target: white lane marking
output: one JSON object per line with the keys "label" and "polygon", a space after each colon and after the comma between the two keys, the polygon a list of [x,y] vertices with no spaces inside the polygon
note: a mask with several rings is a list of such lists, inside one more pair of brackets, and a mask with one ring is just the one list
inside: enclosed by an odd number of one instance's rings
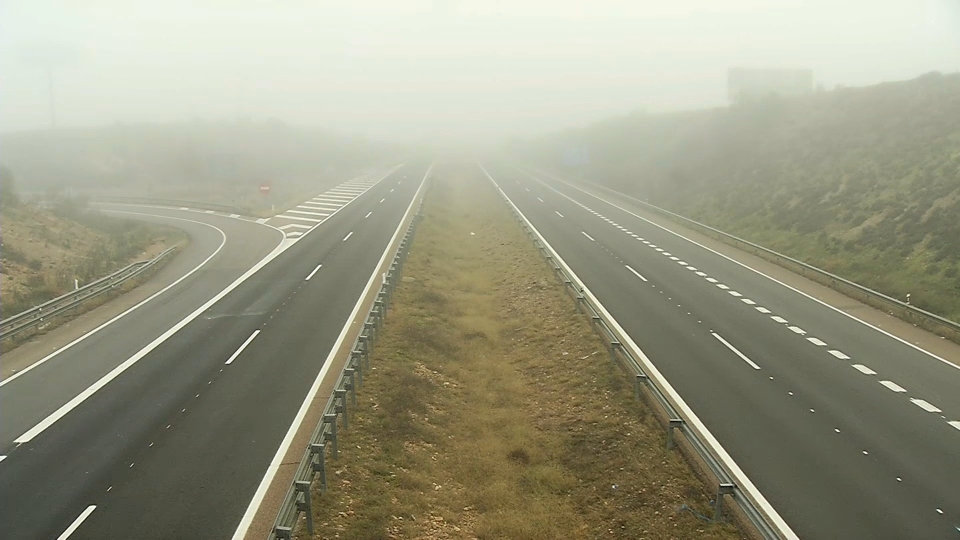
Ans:
{"label": "white lane marking", "polygon": [[342,241],[345,242],[352,236],[353,232],[354,231],[350,231],[343,239]]}
{"label": "white lane marking", "polygon": [[634,238],[639,238],[638,235],[634,233],[635,234],[632,234],[630,235]]}
{"label": "white lane marking", "polygon": [[[678,261],[680,260],[679,257],[671,256],[669,258],[674,261]],[[664,255],[669,255],[665,253],[664,253]]]}
{"label": "white lane marking", "polygon": [[729,294],[735,297],[742,297],[742,294],[736,291],[731,291],[728,291]]}
{"label": "white lane marking", "polygon": [[[267,255],[217,294],[122,363],[113,369],[15,440],[16,444],[22,444],[30,441],[55,423],[172,336],[240,285],[282,253],[295,244],[295,241],[285,242],[280,243]],[[169,286],[94,330],[48,356],[49,358],[78,342],[126,314],[160,294],[197,270],[199,266]],[[380,180],[392,174],[404,164],[400,164]],[[114,213],[138,214],[134,212],[107,210]],[[184,221],[192,221],[180,218],[169,218]],[[10,376],[4,383],[14,378]],[[216,252],[207,259],[208,260],[214,256]],[[19,374],[29,371],[26,369]]]}
{"label": "white lane marking", "polygon": [[897,384],[891,381],[887,380],[882,380],[884,381],[880,381],[880,384],[893,391],[899,393],[903,393],[907,391],[904,388]]}
{"label": "white lane marking", "polygon": [[[226,234],[220,229],[210,224],[183,218],[163,216],[164,218],[203,225],[214,229],[221,234],[221,242],[217,249],[195,267],[172,283],[142,301],[90,331],[86,333],[20,371],[11,375],[0,382],[0,388],[58,355],[131,313],[172,288],[199,270],[218,254],[226,243]],[[140,215],[156,216],[156,214],[144,214],[133,212],[105,210],[106,212]]]}
{"label": "white lane marking", "polygon": [[179,210],[185,211],[190,209],[187,207],[179,207]]}
{"label": "white lane marking", "polygon": [[943,411],[934,405],[922,399],[915,398],[911,398],[910,401],[922,409],[928,412],[933,413],[939,413]]}
{"label": "white lane marking", "polygon": [[382,198],[379,202],[379,203],[383,203],[385,200],[385,198]]}
{"label": "white lane marking", "polygon": [[592,241],[595,241],[595,239],[585,232],[583,231],[581,231],[583,235],[587,238]]}
{"label": "white lane marking", "polygon": [[869,375],[876,375],[876,372],[870,368],[864,365],[860,364],[854,364],[852,367],[857,370],[864,374]]}
{"label": "white lane marking", "polygon": [[539,197],[537,198],[539,202],[544,203],[543,199]]}
{"label": "white lane marking", "polygon": [[755,305],[756,303],[756,302],[750,299],[746,298],[742,298],[741,301],[748,305]]}
{"label": "white lane marking", "polygon": [[756,370],[761,370],[760,366],[758,365],[737,349],[727,341],[721,336],[715,332],[711,332],[711,336],[712,335],[730,350]]}
{"label": "white lane marking", "polygon": [[764,314],[770,314],[771,312],[770,310],[764,307],[756,307],[755,309],[760,312]]}
{"label": "white lane marking", "polygon": [[348,200],[354,199],[354,196],[349,196],[332,194],[328,194],[324,193],[313,198],[315,200],[330,199],[338,202],[342,202]]}
{"label": "white lane marking", "polygon": [[277,473],[286,454],[325,378],[335,356],[341,347],[363,304],[365,298],[371,290],[378,277],[378,273],[391,251],[390,247],[394,245],[403,225],[407,220],[419,195],[423,189],[424,183],[433,168],[432,163],[424,176],[393,236],[388,243],[380,260],[375,267],[365,287],[328,355],[271,461],[256,491],[246,509],[233,535],[231,540],[243,540],[264,498],[269,487]]}
{"label": "white lane marking", "polygon": [[707,277],[706,280],[707,281],[711,283],[718,283],[718,280],[714,278],[710,277]]}
{"label": "white lane marking", "polygon": [[392,187],[390,190],[391,193],[395,191],[394,190]]}
{"label": "white lane marking", "polygon": [[721,289],[724,290],[729,290],[729,287],[724,284],[718,283],[717,282],[716,286]]}
{"label": "white lane marking", "polygon": [[651,243],[648,240],[640,239],[643,243],[648,245]]}
{"label": "white lane marking", "polygon": [[302,236],[304,233],[299,231],[296,231],[292,232],[287,232],[286,237],[290,238],[294,238]]}
{"label": "white lane marking", "polygon": [[526,187],[525,186],[525,190],[528,192],[530,192],[530,189]]}
{"label": "white lane marking", "polygon": [[555,211],[555,212],[558,216],[562,218],[564,217],[559,211]]}
{"label": "white lane marking", "polygon": [[271,218],[258,218],[256,221],[257,224],[266,224],[266,222]]}
{"label": "white lane marking", "polygon": [[229,217],[234,218],[238,218],[240,217],[239,214],[230,214]]}
{"label": "white lane marking", "polygon": [[320,211],[331,212],[335,211],[344,205],[337,205],[326,203],[320,203],[309,201],[305,201],[296,207],[301,208],[309,210],[316,210]]}
{"label": "white lane marking", "polygon": [[779,316],[772,316],[771,318],[772,320],[781,324],[787,324],[788,322],[787,320]]}
{"label": "white lane marking", "polygon": [[304,201],[304,204],[313,204],[329,206],[339,207],[344,205],[345,201],[334,199],[321,198],[317,197],[312,199],[309,201]]}
{"label": "white lane marking", "polygon": [[96,505],[89,505],[74,521],[56,540],[65,540],[71,536],[89,516],[96,509]]}
{"label": "white lane marking", "polygon": [[278,227],[278,228],[282,230],[286,230],[292,228],[299,228],[308,229],[312,226],[294,223],[293,224],[289,224]]}
{"label": "white lane marking", "polygon": [[329,214],[325,213],[302,210],[291,209],[286,211],[286,212],[290,213],[308,215],[316,216],[325,217],[329,216]]}
{"label": "white lane marking", "polygon": [[799,335],[805,335],[806,331],[796,326],[788,326],[788,329],[795,333]]}
{"label": "white lane marking", "polygon": [[957,429],[960,430],[960,421],[949,421],[948,424]]}
{"label": "white lane marking", "polygon": [[355,197],[362,193],[365,190],[359,189],[360,190],[350,189],[335,189],[327,190],[326,194],[331,195],[344,196]]}
{"label": "white lane marking", "polygon": [[310,218],[299,216],[292,216],[284,214],[279,215],[275,218],[286,219],[297,220],[318,223],[324,220],[314,218]]}
{"label": "white lane marking", "polygon": [[[637,354],[638,360],[651,378],[656,381],[662,390],[675,405],[686,419],[691,429],[695,431],[717,455],[718,459],[726,466],[733,478],[769,518],[784,540],[799,540],[799,538],[755,485],[668,381],[650,359],[590,291],[586,289],[582,292],[596,304],[599,310],[611,323],[618,334],[624,336],[625,345]],[[489,174],[483,166],[477,163],[484,173],[498,189],[513,209],[529,223],[529,221]],[[556,251],[547,243],[547,248],[573,279],[580,281],[576,275],[562,259],[558,257]]]}
{"label": "white lane marking", "polygon": [[369,218],[372,213],[372,211],[368,212],[364,217],[364,219]]}
{"label": "white lane marking", "polygon": [[322,266],[322,264],[318,264],[315,268],[305,279],[305,281],[309,281],[317,272]]}
{"label": "white lane marking", "polygon": [[811,343],[817,346],[826,346],[827,344],[823,341],[815,337],[808,337],[807,340]]}
{"label": "white lane marking", "polygon": [[5,455],[0,455],[0,462],[1,462],[7,458],[7,456]]}
{"label": "white lane marking", "polygon": [[213,214],[214,212],[214,210],[205,210],[204,213],[207,214]]}
{"label": "white lane marking", "polygon": [[850,358],[849,356],[842,352],[838,350],[830,350],[829,353],[839,359],[844,360],[849,360]]}
{"label": "white lane marking", "polygon": [[258,336],[261,331],[259,328],[250,335],[246,341],[233,353],[225,363],[226,365],[230,365],[254,339]]}
{"label": "white lane marking", "polygon": [[[960,365],[945,359],[919,346],[865,321],[830,304],[781,281],[729,256],[719,252],[663,226],[642,217],[637,214],[557,177],[552,175],[548,176],[578,191],[605,203],[619,210],[712,253],[759,275],[846,317],[858,322],[882,334],[956,369],[960,370]],[[577,201],[549,185],[527,172],[522,171],[528,176],[564,197],[576,203]],[[610,190],[622,196],[630,197],[614,190]]]}
{"label": "white lane marking", "polygon": [[639,273],[629,265],[625,265],[626,268],[643,281],[646,282],[649,280]]}
{"label": "white lane marking", "polygon": [[683,261],[677,261],[679,265],[687,267],[687,263]]}

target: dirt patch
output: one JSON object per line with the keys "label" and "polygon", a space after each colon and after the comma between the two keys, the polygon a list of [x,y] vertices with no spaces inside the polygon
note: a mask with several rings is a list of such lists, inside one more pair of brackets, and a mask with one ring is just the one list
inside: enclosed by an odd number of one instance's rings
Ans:
{"label": "dirt patch", "polygon": [[405,272],[406,277],[398,288],[349,428],[341,437],[341,459],[330,462],[330,490],[313,496],[317,538],[366,539],[391,538],[462,539],[643,538],[742,538],[734,525],[709,523],[697,515],[712,515],[711,495],[678,453],[666,451],[663,430],[641,403],[636,401],[624,374],[612,364],[600,340],[574,306],[476,167],[452,164],[438,168]]}

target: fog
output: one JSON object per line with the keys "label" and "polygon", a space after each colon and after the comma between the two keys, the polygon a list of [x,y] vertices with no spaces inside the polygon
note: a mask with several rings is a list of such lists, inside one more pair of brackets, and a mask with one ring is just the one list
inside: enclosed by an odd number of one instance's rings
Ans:
{"label": "fog", "polygon": [[910,78],[929,71],[953,72],[960,69],[960,4],[955,0],[732,0],[588,2],[563,1],[388,1],[342,2],[219,0],[129,2],[125,0],[74,1],[8,0],[0,4],[0,130],[6,132],[50,127],[47,63],[52,63],[57,127],[93,126],[119,122],[203,120],[269,119],[392,140],[415,141],[482,141],[560,128],[638,110],[657,112],[725,105],[728,66],[810,68],[824,88]]}

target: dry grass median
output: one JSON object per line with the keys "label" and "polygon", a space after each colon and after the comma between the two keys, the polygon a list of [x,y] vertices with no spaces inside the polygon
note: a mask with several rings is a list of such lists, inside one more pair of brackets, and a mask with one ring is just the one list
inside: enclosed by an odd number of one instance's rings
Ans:
{"label": "dry grass median", "polygon": [[611,363],[602,343],[562,289],[479,170],[472,165],[448,165],[437,169],[414,245],[375,354],[348,431],[342,435],[340,460],[329,462],[330,490],[314,499],[316,538],[362,539],[395,538],[463,539],[644,538],[741,538],[735,527],[704,522],[695,513],[711,515],[710,494],[678,453],[666,451],[663,430],[649,412],[636,400],[623,373]]}

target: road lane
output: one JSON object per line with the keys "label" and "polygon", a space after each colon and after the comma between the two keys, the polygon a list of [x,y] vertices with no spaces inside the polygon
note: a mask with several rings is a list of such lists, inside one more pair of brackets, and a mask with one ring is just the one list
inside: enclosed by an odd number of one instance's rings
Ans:
{"label": "road lane", "polygon": [[[861,538],[946,537],[960,520],[957,458],[960,454],[960,439],[945,419],[888,390],[829,351],[842,351],[872,367],[910,361],[916,378],[924,378],[926,388],[957,387],[955,369],[927,357],[906,359],[899,355],[919,352],[907,347],[897,349],[895,341],[817,303],[628,214],[568,189],[554,189],[556,182],[540,182],[511,169],[500,167],[489,170],[507,193],[658,366],[802,538]],[[762,368],[753,370],[711,334],[717,333]],[[789,319],[789,326],[770,319],[771,314]],[[649,282],[640,281],[627,267],[641,273]],[[806,332],[802,335],[789,330],[790,325]]]}

